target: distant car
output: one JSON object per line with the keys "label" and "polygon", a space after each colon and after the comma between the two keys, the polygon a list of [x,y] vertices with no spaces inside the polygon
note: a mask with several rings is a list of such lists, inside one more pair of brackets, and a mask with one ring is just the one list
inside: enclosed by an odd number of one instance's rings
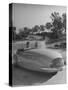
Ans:
{"label": "distant car", "polygon": [[58,44],[53,45],[57,48],[66,48],[66,43],[62,43]]}
{"label": "distant car", "polygon": [[55,72],[63,70],[64,66],[64,61],[60,53],[57,52],[53,50],[47,49],[33,49],[29,50],[25,50],[24,52],[21,51],[15,54],[16,64],[20,66],[21,67],[23,67],[30,70],[44,72],[49,72],[47,73],[51,72]]}
{"label": "distant car", "polygon": [[66,48],[66,43],[64,43],[66,42],[62,43],[59,45],[63,48]]}
{"label": "distant car", "polygon": [[54,45],[56,49],[57,48],[60,46],[57,44]]}

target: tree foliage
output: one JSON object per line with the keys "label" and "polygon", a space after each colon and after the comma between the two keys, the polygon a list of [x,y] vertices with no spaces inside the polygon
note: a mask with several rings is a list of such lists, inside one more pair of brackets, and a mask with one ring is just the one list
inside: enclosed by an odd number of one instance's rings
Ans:
{"label": "tree foliage", "polygon": [[40,25],[40,31],[44,31],[45,30],[45,26],[44,25]]}
{"label": "tree foliage", "polygon": [[62,14],[63,22],[63,26],[65,30],[66,33],[66,13],[64,13]]}
{"label": "tree foliage", "polygon": [[[51,31],[51,34],[47,34],[51,37],[50,38],[54,39],[58,39],[62,34],[63,30],[66,34],[66,13],[63,13],[62,16],[57,12],[53,12],[55,13],[51,13],[51,17],[49,18],[51,18],[51,22],[47,22],[46,25],[42,25],[38,26],[40,25],[35,25],[35,26],[31,28],[25,27],[23,29],[19,29],[19,33],[17,35],[16,31],[16,27],[10,27],[10,30],[12,30],[12,39],[15,40],[22,40],[26,38],[27,37],[29,37],[27,36],[36,32],[40,33],[38,32],[42,31],[46,31],[44,30],[47,29]],[[43,34],[43,38],[45,38],[45,33],[43,32],[42,36]]]}
{"label": "tree foliage", "polygon": [[33,32],[38,32],[40,29],[41,28],[37,25],[36,25],[32,28]]}
{"label": "tree foliage", "polygon": [[52,25],[49,21],[48,24],[47,22],[45,26],[48,30],[49,29],[53,26]]}
{"label": "tree foliage", "polygon": [[52,22],[50,22],[46,23],[46,28],[51,30],[53,34],[52,35],[53,39],[58,39],[62,34],[63,30],[66,31],[66,14],[64,12],[64,15],[63,13],[61,17],[60,14],[57,12],[55,12],[51,14],[51,16]]}

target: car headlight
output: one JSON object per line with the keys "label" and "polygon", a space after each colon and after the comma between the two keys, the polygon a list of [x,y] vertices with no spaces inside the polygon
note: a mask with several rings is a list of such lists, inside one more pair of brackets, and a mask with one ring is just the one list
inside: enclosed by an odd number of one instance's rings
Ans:
{"label": "car headlight", "polygon": [[22,55],[24,51],[24,49],[18,49],[16,52],[17,55]]}
{"label": "car headlight", "polygon": [[50,67],[53,68],[59,68],[63,66],[64,66],[64,60],[61,58],[57,58],[53,60],[52,61]]}

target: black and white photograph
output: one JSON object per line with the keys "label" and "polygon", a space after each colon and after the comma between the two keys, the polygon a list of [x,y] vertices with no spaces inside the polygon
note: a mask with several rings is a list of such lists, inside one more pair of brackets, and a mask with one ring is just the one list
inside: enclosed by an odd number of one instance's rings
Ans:
{"label": "black and white photograph", "polygon": [[9,4],[9,33],[10,38],[9,45],[9,56],[10,54],[9,63],[9,74],[11,74],[10,78],[9,79],[11,78],[11,80],[9,80],[9,84],[11,81],[12,86],[28,86],[45,85],[49,85],[62,84],[66,84],[66,68],[67,64],[66,59],[66,8],[67,10],[66,6],[48,5],[33,4],[17,3],[13,3]]}

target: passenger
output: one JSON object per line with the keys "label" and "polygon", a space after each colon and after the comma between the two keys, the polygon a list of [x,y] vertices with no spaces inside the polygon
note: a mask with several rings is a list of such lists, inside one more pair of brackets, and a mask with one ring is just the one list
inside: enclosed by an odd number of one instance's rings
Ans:
{"label": "passenger", "polygon": [[38,43],[36,41],[35,43],[35,48],[39,47],[38,46]]}
{"label": "passenger", "polygon": [[26,48],[29,48],[29,42],[26,43]]}

